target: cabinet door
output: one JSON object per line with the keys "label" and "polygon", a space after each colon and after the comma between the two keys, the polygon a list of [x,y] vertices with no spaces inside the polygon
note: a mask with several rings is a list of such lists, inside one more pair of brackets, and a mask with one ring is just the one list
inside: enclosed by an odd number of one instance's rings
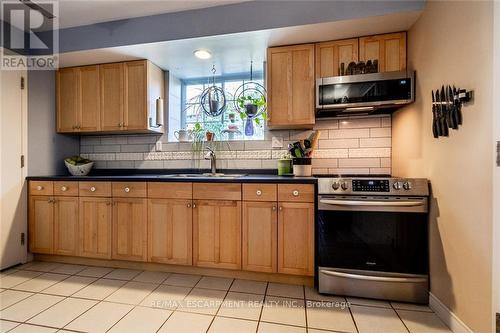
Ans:
{"label": "cabinet door", "polygon": [[278,226],[278,273],[301,275],[313,275],[314,269],[314,204],[310,203],[283,203],[279,203]]}
{"label": "cabinet door", "polygon": [[106,259],[111,259],[112,221],[112,203],[110,198],[80,197],[79,200],[79,239],[78,244],[80,256],[86,257]]}
{"label": "cabinet door", "polygon": [[315,105],[314,94],[315,82],[314,59],[314,44],[305,44],[296,46],[269,48],[267,57],[268,65],[268,109],[269,113],[268,126],[276,128],[312,128],[315,122]]}
{"label": "cabinet door", "polygon": [[341,75],[339,70],[341,63],[344,63],[344,68],[346,68],[350,62],[358,62],[358,38],[350,39],[318,43],[316,45],[316,50],[315,54],[316,60],[316,78],[321,78]]}
{"label": "cabinet door", "polygon": [[53,254],[53,233],[54,215],[53,198],[46,196],[30,196],[29,211],[29,239],[30,251],[34,253],[38,253]]}
{"label": "cabinet door", "polygon": [[147,200],[135,198],[113,198],[113,241],[112,258],[137,261],[147,261]]}
{"label": "cabinet door", "polygon": [[55,197],[54,212],[54,254],[69,255],[73,256],[77,255],[78,225],[78,197]]}
{"label": "cabinet door", "polygon": [[148,124],[147,99],[147,61],[143,60],[124,63],[125,100],[124,107],[124,123],[125,129],[131,130],[138,129],[147,129]]}
{"label": "cabinet door", "polygon": [[236,269],[241,269],[241,201],[200,200],[194,201],[193,218],[193,265],[201,267]]}
{"label": "cabinet door", "polygon": [[64,68],[57,71],[56,80],[57,78],[57,132],[78,132],[78,97],[78,68]]}
{"label": "cabinet door", "polygon": [[124,113],[124,76],[123,63],[115,63],[111,64],[99,65],[100,76],[101,96],[101,130],[106,131],[119,130],[123,129],[124,123],[123,115]]}
{"label": "cabinet door", "polygon": [[149,261],[154,262],[183,265],[192,265],[192,204],[191,200],[181,199],[148,199],[148,240],[149,246],[148,253]]}
{"label": "cabinet door", "polygon": [[277,272],[277,202],[256,202],[250,201],[248,202],[243,202],[243,210],[242,253],[242,270],[273,273]]}
{"label": "cabinet door", "polygon": [[399,33],[395,33],[363,37],[359,38],[359,50],[360,52],[359,57],[361,61],[379,59],[379,72],[397,71],[406,69],[406,32],[401,32]]}
{"label": "cabinet door", "polygon": [[86,66],[78,68],[79,72],[79,130],[82,132],[94,132],[100,130],[100,101],[99,66]]}

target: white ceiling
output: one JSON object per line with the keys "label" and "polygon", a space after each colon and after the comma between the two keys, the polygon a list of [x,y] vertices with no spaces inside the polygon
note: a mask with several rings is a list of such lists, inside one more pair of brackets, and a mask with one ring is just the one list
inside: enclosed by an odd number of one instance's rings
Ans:
{"label": "white ceiling", "polygon": [[122,19],[160,14],[212,7],[234,3],[244,2],[250,0],[191,0],[187,1],[171,0],[59,0],[59,16],[58,14],[60,28],[72,27]]}
{"label": "white ceiling", "polygon": [[[201,77],[211,75],[211,68],[214,63],[219,74],[228,74],[248,71],[251,61],[254,61],[254,69],[265,60],[267,46],[273,46],[332,40],[374,34],[408,30],[419,17],[420,12],[409,12],[396,14],[352,20],[332,22],[234,34],[198,38],[182,40],[81,51],[60,54],[60,66],[64,67],[138,59],[148,59],[164,69],[181,78]],[[210,50],[213,55],[211,59],[201,60],[194,57],[193,51],[201,48]]]}

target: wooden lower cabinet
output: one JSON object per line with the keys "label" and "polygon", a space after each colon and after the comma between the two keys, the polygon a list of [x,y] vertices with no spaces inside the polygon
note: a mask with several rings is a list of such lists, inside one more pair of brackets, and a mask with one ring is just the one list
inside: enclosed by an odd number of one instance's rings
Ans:
{"label": "wooden lower cabinet", "polygon": [[241,201],[211,200],[195,200],[193,208],[193,265],[201,267],[233,269],[241,269]]}
{"label": "wooden lower cabinet", "polygon": [[77,255],[78,247],[78,212],[79,208],[78,197],[66,197],[60,196],[54,198],[54,254],[63,255],[69,255],[73,256]]}
{"label": "wooden lower cabinet", "polygon": [[79,256],[85,257],[107,259],[111,259],[112,227],[112,205],[111,198],[79,197],[79,239],[78,243],[79,251]]}
{"label": "wooden lower cabinet", "polygon": [[247,271],[266,272],[270,273],[277,272],[277,221],[278,219],[276,202],[267,202],[245,201],[243,205],[242,242],[242,269]]}
{"label": "wooden lower cabinet", "polygon": [[192,201],[189,199],[148,199],[148,261],[153,262],[182,265],[192,265],[192,226],[193,218]]}
{"label": "wooden lower cabinet", "polygon": [[137,198],[113,198],[113,234],[112,259],[118,259],[136,261],[147,261],[147,199]]}
{"label": "wooden lower cabinet", "polygon": [[48,196],[30,196],[29,209],[29,247],[31,252],[35,253],[52,254],[54,249],[54,235],[53,231],[54,225],[54,211],[53,198]]}
{"label": "wooden lower cabinet", "polygon": [[314,271],[314,203],[282,202],[279,203],[278,222],[278,273],[301,275],[313,275]]}

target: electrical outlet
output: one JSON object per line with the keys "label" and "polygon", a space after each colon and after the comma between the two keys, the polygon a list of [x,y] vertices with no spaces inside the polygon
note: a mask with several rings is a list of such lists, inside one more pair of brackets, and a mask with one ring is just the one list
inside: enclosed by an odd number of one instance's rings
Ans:
{"label": "electrical outlet", "polygon": [[157,141],[155,144],[155,151],[157,152],[161,152],[162,150],[162,143],[161,141]]}
{"label": "electrical outlet", "polygon": [[283,148],[283,138],[281,137],[274,137],[273,135],[272,140],[272,148]]}

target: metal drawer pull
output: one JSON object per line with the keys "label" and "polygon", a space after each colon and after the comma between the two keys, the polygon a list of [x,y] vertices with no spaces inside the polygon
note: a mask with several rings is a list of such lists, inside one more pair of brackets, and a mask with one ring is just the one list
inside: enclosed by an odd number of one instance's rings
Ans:
{"label": "metal drawer pull", "polygon": [[299,196],[299,191],[297,190],[295,190],[292,192],[293,196]]}
{"label": "metal drawer pull", "polygon": [[353,279],[370,281],[385,282],[413,283],[422,282],[427,282],[427,278],[421,277],[390,277],[374,276],[346,273],[334,271],[320,270],[320,273],[331,276]]}
{"label": "metal drawer pull", "polygon": [[44,188],[44,187],[39,185],[39,187],[38,185],[36,189],[39,191],[43,190]]}
{"label": "metal drawer pull", "polygon": [[95,192],[96,190],[96,188],[92,186],[90,189],[91,192]]}
{"label": "metal drawer pull", "polygon": [[332,205],[345,206],[371,206],[400,207],[408,207],[421,206],[425,203],[422,201],[374,201],[352,200],[344,200],[324,199],[320,199],[320,203]]}
{"label": "metal drawer pull", "polygon": [[261,190],[257,190],[256,193],[257,196],[261,196],[262,195],[262,191]]}
{"label": "metal drawer pull", "polygon": [[68,188],[66,186],[62,186],[61,189],[62,192],[66,192]]}
{"label": "metal drawer pull", "polygon": [[129,187],[125,187],[124,190],[127,194],[128,193],[130,192],[130,188]]}

